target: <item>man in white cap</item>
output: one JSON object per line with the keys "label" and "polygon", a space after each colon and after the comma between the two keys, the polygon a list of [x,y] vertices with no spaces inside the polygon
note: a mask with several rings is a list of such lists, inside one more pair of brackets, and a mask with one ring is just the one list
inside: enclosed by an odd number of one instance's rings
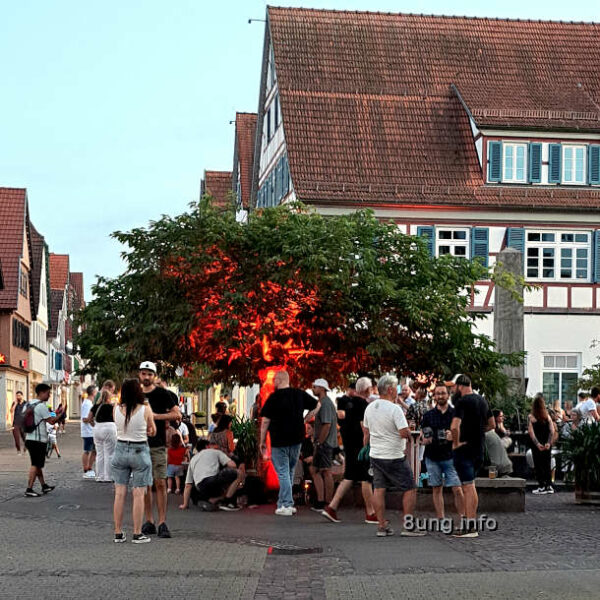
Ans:
{"label": "man in white cap", "polygon": [[153,481],[156,492],[156,500],[158,516],[158,530],[154,522],[152,503],[152,485],[148,489],[144,498],[146,521],[142,527],[142,534],[147,535],[157,534],[162,538],[170,538],[171,535],[166,523],[167,503],[167,488],[166,483],[167,471],[166,426],[168,421],[181,419],[181,415],[176,398],[167,390],[155,384],[157,372],[156,365],[149,361],[145,361],[140,364],[139,371],[139,379],[144,393],[152,410],[156,426],[156,436],[148,437],[152,466]]}
{"label": "man in white cap", "polygon": [[330,391],[328,383],[325,379],[320,378],[315,380],[312,386],[312,391],[319,401],[319,405],[315,416],[314,433],[314,443],[315,451],[310,469],[317,495],[317,502],[312,509],[320,513],[333,498],[334,486],[332,471],[334,450],[337,446],[337,414],[335,405],[326,393]]}

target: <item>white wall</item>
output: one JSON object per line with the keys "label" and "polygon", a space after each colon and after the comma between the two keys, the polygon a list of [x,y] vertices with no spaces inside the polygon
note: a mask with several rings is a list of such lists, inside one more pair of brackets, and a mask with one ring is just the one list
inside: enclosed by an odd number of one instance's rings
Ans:
{"label": "white wall", "polygon": [[[581,357],[581,370],[596,363],[600,354],[600,346],[593,348],[594,340],[600,340],[600,315],[583,314],[579,315],[553,314],[526,314],[524,317],[525,347],[527,354],[525,376],[529,378],[527,393],[531,396],[542,389],[543,353],[579,353]],[[478,322],[476,331],[493,338],[493,313],[489,313],[483,320]]]}

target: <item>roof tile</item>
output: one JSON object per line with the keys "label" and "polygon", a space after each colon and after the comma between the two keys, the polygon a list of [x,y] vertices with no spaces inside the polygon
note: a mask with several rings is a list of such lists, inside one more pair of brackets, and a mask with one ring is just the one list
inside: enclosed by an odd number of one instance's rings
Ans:
{"label": "roof tile", "polygon": [[210,171],[206,170],[204,176],[202,187],[202,193],[209,195],[213,198],[214,205],[220,208],[225,208],[231,204],[232,184],[232,171]]}
{"label": "roof tile", "polygon": [[600,196],[597,190],[560,190],[548,188],[485,186],[463,101],[480,126],[600,132],[600,79],[597,66],[600,62],[600,25],[591,23],[565,23],[279,8],[269,7],[268,12],[291,176],[298,198],[306,201],[369,203],[394,202],[529,207],[533,201],[540,207],[600,209]]}
{"label": "roof tile", "polygon": [[50,253],[49,255],[50,285],[52,290],[64,290],[69,280],[69,255]]}
{"label": "roof tile", "polygon": [[251,192],[254,160],[254,148],[257,117],[257,113],[242,113],[238,112],[236,115],[236,139],[237,153],[240,170],[240,183],[242,207],[247,209],[249,205]]}
{"label": "roof tile", "polygon": [[27,216],[27,203],[26,190],[18,188],[0,188],[0,262],[4,287],[0,289],[0,310],[13,310],[17,309],[20,259],[23,255],[23,233]]}

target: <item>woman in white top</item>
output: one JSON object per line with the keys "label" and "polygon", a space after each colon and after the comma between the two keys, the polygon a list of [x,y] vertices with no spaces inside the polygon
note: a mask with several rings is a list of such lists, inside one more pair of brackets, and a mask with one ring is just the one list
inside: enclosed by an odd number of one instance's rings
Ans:
{"label": "woman in white top", "polygon": [[122,528],[125,501],[127,493],[127,487],[131,482],[133,498],[133,543],[148,543],[150,539],[141,533],[144,504],[144,495],[148,486],[152,486],[152,467],[147,437],[157,434],[152,411],[147,402],[138,379],[128,379],[123,382],[121,390],[121,403],[114,408],[114,419],[117,429],[117,444],[112,460],[112,476],[115,483],[114,518],[115,532],[114,543],[126,542],[126,536]]}

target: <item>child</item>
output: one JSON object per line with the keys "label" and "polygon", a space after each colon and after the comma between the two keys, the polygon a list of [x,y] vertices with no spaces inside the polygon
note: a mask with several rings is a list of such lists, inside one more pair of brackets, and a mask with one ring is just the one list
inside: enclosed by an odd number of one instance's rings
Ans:
{"label": "child", "polygon": [[48,459],[51,456],[53,449],[56,453],[58,458],[62,458],[61,457],[57,443],[57,433],[58,425],[54,424],[46,423],[47,433],[48,435],[47,452]]}
{"label": "child", "polygon": [[177,431],[171,436],[170,445],[168,449],[168,463],[167,467],[168,487],[167,492],[170,493],[173,491],[173,479],[175,479],[175,494],[182,494],[181,478],[183,474],[183,468],[182,464],[188,455],[188,450],[183,444],[181,436]]}

